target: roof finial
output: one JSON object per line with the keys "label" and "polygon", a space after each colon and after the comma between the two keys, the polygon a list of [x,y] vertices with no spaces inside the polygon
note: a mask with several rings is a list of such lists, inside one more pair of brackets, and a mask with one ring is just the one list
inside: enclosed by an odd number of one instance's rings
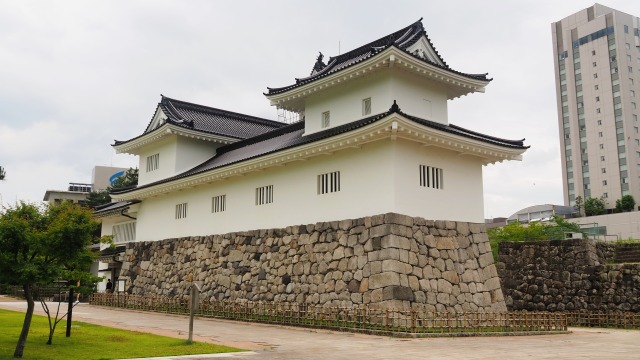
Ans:
{"label": "roof finial", "polygon": [[311,75],[313,75],[323,70],[326,66],[326,65],[323,61],[323,55],[320,51],[319,54],[317,58],[311,73]]}
{"label": "roof finial", "polygon": [[396,100],[394,100],[393,105],[390,107],[389,112],[399,112],[400,110],[399,106],[397,105]]}

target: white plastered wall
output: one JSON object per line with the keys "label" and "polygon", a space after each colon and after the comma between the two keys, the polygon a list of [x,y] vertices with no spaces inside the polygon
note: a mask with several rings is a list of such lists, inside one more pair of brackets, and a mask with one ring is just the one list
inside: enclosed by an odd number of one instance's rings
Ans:
{"label": "white plastered wall", "polygon": [[[433,148],[423,148],[404,141],[381,140],[364,146],[289,164],[264,171],[255,172],[206,185],[147,199],[142,202],[138,214],[137,241],[147,241],[186,236],[198,236],[236,231],[282,227],[294,225],[355,218],[391,212],[434,219],[482,222],[483,218],[481,166],[472,160],[456,158],[455,154]],[[445,169],[446,185],[445,190],[419,188],[418,165],[425,164],[433,166],[440,166]],[[341,183],[339,192],[317,195],[317,175],[340,170]],[[255,188],[273,184],[274,203],[255,206]],[[211,198],[219,195],[226,195],[226,212],[211,213]],[[175,206],[181,203],[188,203],[188,216],[183,219],[175,219]]]}
{"label": "white plastered wall", "polygon": [[[395,159],[393,172],[395,176],[395,211],[402,214],[413,216],[419,216],[433,220],[450,220],[480,223],[484,222],[482,166],[477,157],[461,156],[457,153],[432,146],[426,147],[414,142],[404,141],[397,141],[395,149]],[[443,177],[443,189],[437,189],[419,186],[419,165],[441,168],[444,172]]]}
{"label": "white plastered wall", "polygon": [[[139,185],[143,185],[179,174],[200,164],[214,155],[217,149],[221,144],[173,135],[158,142],[145,147],[141,150],[139,161]],[[159,154],[159,168],[153,171],[147,172],[147,157],[155,154]]]}
{"label": "white plastered wall", "polygon": [[[330,128],[358,120],[368,116],[385,112],[389,110],[395,99],[403,112],[440,123],[447,124],[447,99],[446,90],[439,84],[411,74],[403,70],[392,68],[369,75],[363,78],[351,81],[339,87],[310,96],[305,101],[305,135],[326,129],[321,127],[323,112],[330,111]],[[363,115],[362,108],[362,101],[367,98],[371,98],[371,115]]]}
{"label": "white plastered wall", "polygon": [[[175,174],[175,170],[177,142],[177,136],[169,136],[157,142],[143,148],[139,155],[139,180],[138,185],[140,186],[160,180],[171,176]],[[154,155],[155,154],[159,154],[159,165],[158,169],[148,172],[147,171],[147,157]]]}

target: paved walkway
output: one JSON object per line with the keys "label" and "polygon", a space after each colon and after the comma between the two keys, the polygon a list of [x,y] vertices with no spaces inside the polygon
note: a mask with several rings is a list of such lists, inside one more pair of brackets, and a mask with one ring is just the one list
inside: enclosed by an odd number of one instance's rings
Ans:
{"label": "paved walkway", "polygon": [[[415,358],[448,359],[640,359],[640,330],[593,329],[571,328],[573,333],[564,335],[412,339],[407,339],[280,326],[198,318],[194,324],[194,340],[227,345],[249,350],[238,354],[205,355],[185,357],[181,359],[300,359],[411,359]],[[79,321],[187,339],[188,334],[188,317],[117,309],[81,304],[74,309],[73,319]],[[0,301],[0,308],[11,310],[24,311],[27,303]],[[36,313],[42,313],[40,305],[36,304]]]}

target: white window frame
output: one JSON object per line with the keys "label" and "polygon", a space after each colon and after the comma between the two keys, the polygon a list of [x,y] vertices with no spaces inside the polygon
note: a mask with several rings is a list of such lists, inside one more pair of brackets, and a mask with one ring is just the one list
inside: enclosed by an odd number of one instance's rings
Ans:
{"label": "white window frame", "polygon": [[151,172],[156,170],[159,169],[159,153],[157,153],[146,157],[146,172]]}
{"label": "white window frame", "polygon": [[135,221],[131,221],[115,224],[112,228],[113,242],[117,244],[135,241],[136,237],[136,225],[137,221],[133,220]]}
{"label": "white window frame", "polygon": [[369,97],[362,100],[362,115],[365,116],[370,115],[372,111],[371,105],[371,97]]}
{"label": "white window frame", "polygon": [[340,171],[337,171],[318,175],[317,178],[317,194],[319,195],[337,192],[339,192],[341,184],[340,177]]}
{"label": "white window frame", "polygon": [[330,111],[326,111],[322,113],[321,124],[321,128],[326,128],[330,126]]}
{"label": "white window frame", "polygon": [[426,187],[436,189],[444,190],[444,171],[443,169],[425,165],[419,165],[419,185],[422,187]]}
{"label": "white window frame", "polygon": [[266,185],[268,186],[264,186],[256,188],[255,197],[255,206],[262,205],[273,203],[274,198],[273,197],[273,185]]}
{"label": "white window frame", "polygon": [[226,194],[222,194],[224,195],[220,195],[212,197],[212,201],[211,212],[214,213],[222,212],[226,211]]}
{"label": "white window frame", "polygon": [[175,207],[175,219],[177,220],[186,218],[188,214],[188,203],[184,203],[176,204]]}

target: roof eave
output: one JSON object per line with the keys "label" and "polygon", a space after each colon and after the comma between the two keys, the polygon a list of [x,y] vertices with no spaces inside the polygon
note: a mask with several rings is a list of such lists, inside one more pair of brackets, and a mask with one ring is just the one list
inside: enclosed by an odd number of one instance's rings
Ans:
{"label": "roof eave", "polygon": [[126,153],[136,155],[138,155],[140,149],[148,145],[159,141],[169,136],[181,136],[206,141],[214,142],[222,144],[229,144],[241,140],[234,138],[191,129],[187,129],[170,123],[166,123],[152,131],[143,135],[121,143],[112,145],[116,152],[117,153]]}
{"label": "roof eave", "polygon": [[448,98],[452,99],[475,92],[484,92],[484,88],[491,80],[474,79],[447,69],[442,68],[415,57],[391,45],[391,47],[357,64],[350,66],[335,73],[322,77],[300,86],[295,86],[283,92],[274,94],[265,94],[266,98],[270,100],[271,105],[278,106],[293,111],[303,111],[304,98],[316,93],[362,77],[373,72],[393,67],[399,67],[429,79],[448,85]]}
{"label": "roof eave", "polygon": [[120,201],[132,199],[142,199],[187,188],[215,182],[257,171],[262,171],[268,168],[283,166],[289,163],[331,153],[350,148],[359,148],[365,144],[386,138],[393,140],[398,137],[419,142],[425,146],[435,146],[458,152],[459,156],[470,156],[480,158],[483,165],[510,160],[521,160],[526,148],[514,148],[491,144],[438,130],[419,124],[397,113],[392,113],[377,121],[361,128],[310,143],[259,156],[221,167],[205,171],[144,188],[112,195],[113,200]]}

